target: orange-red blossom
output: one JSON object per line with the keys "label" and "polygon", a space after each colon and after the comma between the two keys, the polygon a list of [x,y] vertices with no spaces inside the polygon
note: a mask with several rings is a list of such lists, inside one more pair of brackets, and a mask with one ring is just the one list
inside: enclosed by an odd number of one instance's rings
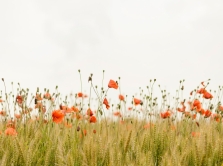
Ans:
{"label": "orange-red blossom", "polygon": [[171,111],[168,110],[166,111],[162,113],[161,112],[161,117],[164,119],[169,118],[171,115]]}
{"label": "orange-red blossom", "polygon": [[63,121],[64,117],[64,112],[60,110],[54,110],[52,113],[52,117],[54,122],[57,123],[61,123]]}
{"label": "orange-red blossom", "polygon": [[16,130],[12,127],[7,127],[5,131],[5,134],[8,135],[16,136],[17,134]]}
{"label": "orange-red blossom", "polygon": [[110,80],[108,84],[108,87],[111,88],[118,89],[118,85],[117,82],[113,81],[115,80]]}
{"label": "orange-red blossom", "polygon": [[109,110],[110,106],[107,99],[105,97],[103,103],[104,104],[105,104],[107,110],[108,108]]}

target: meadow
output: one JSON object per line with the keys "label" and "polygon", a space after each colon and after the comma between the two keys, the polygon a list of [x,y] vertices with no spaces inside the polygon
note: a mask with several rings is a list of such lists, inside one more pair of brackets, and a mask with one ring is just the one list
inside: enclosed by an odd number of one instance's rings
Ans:
{"label": "meadow", "polygon": [[[79,69],[80,79],[80,91],[72,95],[61,98],[57,86],[54,92],[50,92],[47,88],[42,91],[38,88],[34,94],[30,94],[29,89],[22,89],[19,84],[17,89],[14,93],[13,84],[12,88],[6,87],[5,81],[2,77],[2,87],[0,96],[0,114],[1,118],[0,129],[0,162],[2,166],[14,165],[35,166],[40,165],[53,166],[51,165],[66,166],[125,166],[133,166],[137,165],[148,166],[185,166],[218,166],[223,164],[223,128],[222,126],[223,106],[221,102],[223,92],[220,86],[214,91],[208,90],[209,80],[198,83],[199,85],[188,94],[188,98],[183,98],[182,95],[184,88],[184,80],[181,80],[175,97],[170,98],[166,90],[160,89],[161,99],[153,95],[153,89],[156,84],[156,79],[150,80],[150,84],[143,90],[140,91],[140,96],[124,96],[121,91],[121,79],[102,80],[102,87],[93,84],[93,74],[90,74],[88,79],[89,87],[89,93],[84,95],[83,91],[81,73]],[[108,100],[109,95],[109,91],[117,91],[117,97],[118,103],[114,104]],[[92,99],[93,94],[97,97]]]}

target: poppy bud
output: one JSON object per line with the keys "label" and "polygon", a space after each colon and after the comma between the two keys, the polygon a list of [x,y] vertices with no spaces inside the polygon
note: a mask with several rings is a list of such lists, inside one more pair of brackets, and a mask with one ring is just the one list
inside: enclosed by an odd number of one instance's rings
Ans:
{"label": "poppy bud", "polygon": [[77,130],[78,131],[80,131],[80,127],[78,125]]}
{"label": "poppy bud", "polygon": [[141,100],[140,103],[141,107],[143,104],[143,102]]}

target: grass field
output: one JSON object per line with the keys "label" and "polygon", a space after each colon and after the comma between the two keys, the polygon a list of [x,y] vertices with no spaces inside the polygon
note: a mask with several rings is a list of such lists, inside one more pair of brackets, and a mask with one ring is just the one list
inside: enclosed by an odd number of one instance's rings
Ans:
{"label": "grass field", "polygon": [[[130,105],[126,104],[127,96],[123,96],[120,89],[120,78],[116,81],[111,79],[103,88],[93,85],[92,73],[88,79],[90,86],[89,94],[83,94],[82,86],[79,93],[78,91],[69,101],[68,97],[61,99],[60,94],[57,90],[52,93],[45,89],[42,93],[38,88],[34,95],[30,95],[29,90],[24,90],[19,86],[15,94],[13,90],[7,93],[8,87],[5,86],[5,80],[2,78],[4,88],[1,92],[0,105],[1,103],[0,146],[0,165],[34,165],[47,166],[56,165],[60,166],[67,165],[106,166],[104,165],[117,166],[130,166],[139,165],[146,166],[159,165],[163,166],[167,165],[174,166],[182,165],[189,166],[215,166],[222,165],[223,161],[223,129],[222,124],[223,106],[221,105],[222,91],[222,86],[216,91],[206,90],[210,80],[201,82],[199,86],[188,94],[188,99],[181,98],[184,87],[184,80],[180,81],[180,86],[177,94],[170,103],[167,92],[161,89],[162,97],[160,100],[152,94],[156,80],[151,80],[146,93],[142,92],[138,98],[132,96]],[[119,101],[117,105],[110,103],[107,99],[110,90],[117,90],[117,98]],[[93,93],[97,96],[96,100],[92,100],[91,96]],[[79,70],[81,86],[82,84],[81,75]],[[94,109],[93,104],[97,106]]]}

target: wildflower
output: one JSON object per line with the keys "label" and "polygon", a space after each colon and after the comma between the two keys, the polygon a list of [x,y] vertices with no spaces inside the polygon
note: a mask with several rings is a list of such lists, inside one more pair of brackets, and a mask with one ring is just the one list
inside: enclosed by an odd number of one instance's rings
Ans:
{"label": "wildflower", "polygon": [[213,119],[218,122],[220,122],[221,116],[218,114],[212,114],[212,119]]}
{"label": "wildflower", "polygon": [[197,93],[202,94],[203,94],[203,98],[208,99],[212,99],[213,97],[210,93],[205,90],[205,88],[201,88],[201,89],[197,91]]}
{"label": "wildflower", "polygon": [[170,117],[171,113],[168,109],[166,112],[162,113],[161,112],[161,116],[163,119],[168,118]]}
{"label": "wildflower", "polygon": [[110,106],[107,99],[105,97],[103,103],[104,104],[105,104],[107,110],[108,108],[109,110]]}
{"label": "wildflower", "polygon": [[91,116],[89,120],[90,123],[96,123],[97,121],[97,120],[95,116]]}
{"label": "wildflower", "polygon": [[114,112],[113,115],[116,116],[122,117],[121,113],[118,111],[116,112]]}
{"label": "wildflower", "polygon": [[202,107],[201,110],[198,112],[202,115],[206,114],[205,113],[205,111]]}
{"label": "wildflower", "polygon": [[83,93],[81,92],[80,91],[77,95],[79,96],[77,97],[83,97]]}
{"label": "wildflower", "polygon": [[200,101],[197,99],[195,99],[193,103],[193,108],[192,109],[194,109],[194,108],[197,109],[198,113],[199,112],[202,106],[201,105]]}
{"label": "wildflower", "polygon": [[91,109],[89,107],[86,114],[89,116],[93,116],[93,113]]}
{"label": "wildflower", "polygon": [[14,128],[10,127],[9,127],[5,130],[5,134],[8,135],[16,136],[17,134],[16,130]]}
{"label": "wildflower", "polygon": [[52,113],[52,117],[54,122],[57,123],[61,123],[62,122],[64,117],[64,113],[60,110],[54,110]]}
{"label": "wildflower", "polygon": [[96,134],[96,130],[94,128],[93,133]]}
{"label": "wildflower", "polygon": [[140,99],[134,98],[134,104],[137,105],[142,103],[142,101]]}
{"label": "wildflower", "polygon": [[201,89],[197,91],[197,93],[202,94],[206,92],[205,88],[201,88]]}
{"label": "wildflower", "polygon": [[180,112],[185,112],[186,106],[185,107],[184,102],[181,102],[181,105],[184,107],[180,108],[177,108],[177,111]]}
{"label": "wildflower", "polygon": [[18,104],[22,104],[23,100],[23,97],[19,95],[16,97],[16,101]]}
{"label": "wildflower", "polygon": [[81,120],[82,118],[81,114],[78,112],[76,114],[76,119]]}
{"label": "wildflower", "polygon": [[70,108],[74,111],[72,112],[79,112],[78,108],[73,106]]}
{"label": "wildflower", "polygon": [[110,88],[118,89],[118,85],[117,82],[113,81],[115,80],[110,80],[108,86]]}
{"label": "wildflower", "polygon": [[211,94],[208,92],[204,92],[203,95],[204,98],[207,99],[212,99],[213,98],[212,94]]}
{"label": "wildflower", "polygon": [[207,118],[211,116],[212,112],[210,110],[206,110],[204,115],[206,115],[203,117]]}
{"label": "wildflower", "polygon": [[0,98],[0,103],[4,102],[5,101]]}
{"label": "wildflower", "polygon": [[124,96],[120,94],[119,96],[119,100],[122,101],[124,101]]}

